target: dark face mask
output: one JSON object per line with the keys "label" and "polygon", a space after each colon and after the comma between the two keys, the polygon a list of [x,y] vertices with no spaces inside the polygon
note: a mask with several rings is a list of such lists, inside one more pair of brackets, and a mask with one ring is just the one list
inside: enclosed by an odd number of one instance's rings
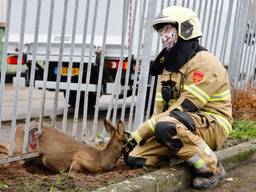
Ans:
{"label": "dark face mask", "polygon": [[169,51],[165,48],[160,52],[151,66],[150,70],[150,74],[154,76],[161,74],[163,72],[163,68],[170,72],[178,72],[181,67],[186,63],[198,52],[206,49],[199,45],[198,43],[198,39],[193,39],[188,41],[182,40],[184,39],[179,38],[177,42],[175,44]]}

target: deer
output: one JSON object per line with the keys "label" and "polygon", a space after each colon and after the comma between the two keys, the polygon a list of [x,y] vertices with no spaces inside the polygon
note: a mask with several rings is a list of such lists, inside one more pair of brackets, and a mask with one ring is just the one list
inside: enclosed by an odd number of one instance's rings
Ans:
{"label": "deer", "polygon": [[[38,152],[44,166],[55,172],[66,171],[68,170],[68,174],[73,175],[73,173],[86,172],[98,173],[113,170],[118,160],[121,156],[123,154],[127,139],[127,133],[124,129],[124,125],[122,121],[118,121],[116,127],[112,125],[109,121],[105,119],[104,124],[106,130],[110,135],[110,139],[106,145],[103,149],[99,149],[95,147],[77,141],[68,136],[57,129],[49,127],[45,127],[40,130],[39,131],[37,123],[31,123],[29,133],[28,152]],[[19,125],[16,130],[15,141],[14,154],[22,154],[23,143],[24,129],[24,125]],[[0,152],[4,153],[8,151],[6,147],[2,145],[0,148]]]}

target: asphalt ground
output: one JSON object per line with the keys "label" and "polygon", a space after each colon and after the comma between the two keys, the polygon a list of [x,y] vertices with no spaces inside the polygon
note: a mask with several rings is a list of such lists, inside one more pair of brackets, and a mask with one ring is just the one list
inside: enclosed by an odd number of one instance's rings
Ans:
{"label": "asphalt ground", "polygon": [[240,166],[228,172],[226,177],[225,180],[214,189],[208,190],[196,190],[192,188],[191,187],[185,190],[181,190],[184,192],[256,192],[256,161],[255,161],[246,165]]}

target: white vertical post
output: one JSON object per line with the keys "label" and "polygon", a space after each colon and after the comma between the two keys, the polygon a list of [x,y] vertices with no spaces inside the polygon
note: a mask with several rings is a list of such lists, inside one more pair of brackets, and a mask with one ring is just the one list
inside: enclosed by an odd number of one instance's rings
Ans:
{"label": "white vertical post", "polygon": [[24,0],[22,11],[20,31],[19,51],[18,54],[18,63],[16,75],[16,80],[15,84],[17,85],[15,89],[14,99],[14,103],[12,113],[12,117],[10,134],[8,143],[9,147],[9,156],[12,156],[13,154],[14,145],[14,141],[16,129],[17,111],[19,94],[20,92],[20,81],[22,66],[22,62],[23,52],[24,42],[25,24],[26,18],[27,0]]}
{"label": "white vertical post", "polygon": [[[138,88],[138,92],[137,101],[145,101],[147,88],[148,79],[151,54],[153,32],[152,28],[151,23],[155,15],[156,9],[157,1],[153,0],[150,0],[148,4],[147,19],[145,34],[144,39],[144,44],[142,52],[142,62],[140,70],[141,71],[140,75],[140,79]],[[143,121],[144,115],[145,103],[143,102],[136,102],[136,107],[135,116],[134,127],[137,128]]]}

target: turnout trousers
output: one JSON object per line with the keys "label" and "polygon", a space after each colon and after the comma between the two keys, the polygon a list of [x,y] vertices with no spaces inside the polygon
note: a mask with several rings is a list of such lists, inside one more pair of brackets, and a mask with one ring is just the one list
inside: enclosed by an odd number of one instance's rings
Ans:
{"label": "turnout trousers", "polygon": [[202,174],[214,174],[217,170],[217,157],[213,151],[220,149],[228,136],[227,132],[217,121],[214,117],[206,115],[201,115],[192,113],[188,113],[192,118],[195,125],[195,130],[188,129],[185,125],[175,118],[170,116],[161,117],[161,118],[157,120],[155,130],[154,136],[147,140],[143,146],[138,145],[129,153],[128,160],[128,165],[133,167],[152,166],[159,167],[164,160],[168,160],[174,156],[177,156],[182,159],[193,165],[197,173]]}

